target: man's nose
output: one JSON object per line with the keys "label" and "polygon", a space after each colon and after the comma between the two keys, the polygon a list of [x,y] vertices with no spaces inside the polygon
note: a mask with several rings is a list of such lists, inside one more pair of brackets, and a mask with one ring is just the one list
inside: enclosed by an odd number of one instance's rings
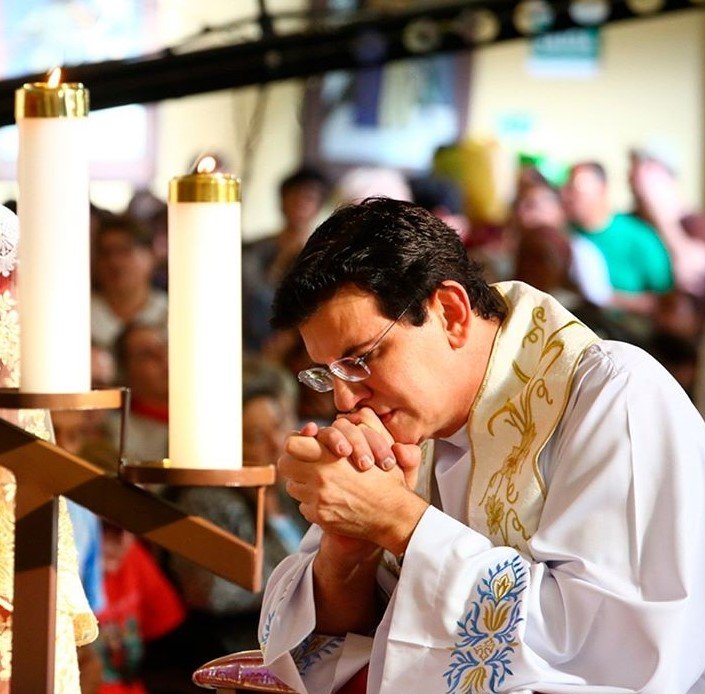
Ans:
{"label": "man's nose", "polygon": [[334,378],[334,401],[336,408],[339,412],[347,412],[353,410],[370,395],[370,391],[367,387],[364,382],[348,382],[338,378]]}

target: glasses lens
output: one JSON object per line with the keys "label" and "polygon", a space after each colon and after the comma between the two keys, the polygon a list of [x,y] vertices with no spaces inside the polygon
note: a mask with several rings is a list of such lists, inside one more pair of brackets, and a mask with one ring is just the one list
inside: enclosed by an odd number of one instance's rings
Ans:
{"label": "glasses lens", "polygon": [[299,372],[297,377],[300,382],[318,392],[327,392],[333,389],[333,382],[332,377],[328,370],[320,367],[316,367],[305,370]]}
{"label": "glasses lens", "polygon": [[343,380],[350,382],[358,382],[364,380],[370,376],[370,371],[366,364],[362,359],[353,357],[347,357],[331,363],[329,368],[334,375]]}

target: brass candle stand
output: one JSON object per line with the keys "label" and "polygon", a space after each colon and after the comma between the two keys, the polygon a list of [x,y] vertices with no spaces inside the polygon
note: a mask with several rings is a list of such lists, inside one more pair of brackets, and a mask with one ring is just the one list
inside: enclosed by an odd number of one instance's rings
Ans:
{"label": "brass candle stand", "polygon": [[257,490],[256,499],[256,512],[255,541],[254,545],[248,545],[252,551],[252,579],[249,588],[257,593],[262,587],[262,576],[264,552],[265,503],[266,487],[274,484],[276,477],[275,465],[256,465],[230,469],[187,468],[173,465],[168,458],[156,461],[131,462],[121,458],[117,477],[128,483],[140,485],[193,486],[253,487]]}
{"label": "brass candle stand", "polygon": [[[15,557],[11,691],[54,694],[54,669],[57,595],[58,497],[65,496],[113,523],[191,561],[224,578],[253,591],[261,591],[265,487],[274,482],[274,466],[248,467],[235,470],[200,470],[169,467],[166,461],[139,465],[120,462],[118,477],[0,418],[0,466],[13,472],[17,485],[15,511]],[[191,516],[136,485],[155,484],[258,487],[256,543],[252,545],[201,518]],[[129,390],[121,388],[66,394],[35,394],[0,388],[0,409],[90,410],[101,409],[120,409],[122,422],[120,451],[124,450]]]}

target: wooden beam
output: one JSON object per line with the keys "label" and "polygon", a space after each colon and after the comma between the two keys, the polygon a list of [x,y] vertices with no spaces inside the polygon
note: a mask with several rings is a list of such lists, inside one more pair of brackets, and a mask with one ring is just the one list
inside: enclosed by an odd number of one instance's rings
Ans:
{"label": "wooden beam", "polygon": [[18,485],[31,484],[48,497],[63,495],[115,524],[191,561],[208,570],[249,590],[258,591],[261,584],[258,574],[257,548],[204,519],[186,514],[175,506],[138,487],[124,482],[77,456],[72,455],[56,445],[38,439],[10,423],[0,420],[0,466],[10,469],[16,476]]}

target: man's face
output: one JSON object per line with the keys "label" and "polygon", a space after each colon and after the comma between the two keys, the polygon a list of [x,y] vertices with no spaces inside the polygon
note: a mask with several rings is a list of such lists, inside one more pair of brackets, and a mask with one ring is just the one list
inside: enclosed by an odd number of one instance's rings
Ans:
{"label": "man's face", "polygon": [[516,216],[521,228],[526,229],[535,229],[541,226],[548,226],[560,229],[565,223],[565,214],[558,196],[550,189],[539,186],[534,186],[527,189],[521,196],[516,207]]}
{"label": "man's face", "polygon": [[162,331],[157,327],[141,326],[132,330],[127,337],[125,346],[126,368],[129,385],[135,395],[145,398],[165,401],[168,397],[168,359],[167,344]]}
{"label": "man's face", "polygon": [[605,182],[590,168],[578,166],[572,170],[569,179],[562,192],[565,209],[570,220],[580,225],[585,225],[592,218],[595,209],[600,209],[604,206],[607,194]]}
{"label": "man's face", "polygon": [[295,419],[292,412],[287,410],[284,403],[267,394],[252,398],[245,403],[243,409],[243,457],[246,464],[257,465],[274,464],[282,453],[286,437],[295,427]]}
{"label": "man's face", "polygon": [[96,242],[95,263],[96,277],[101,289],[112,288],[123,290],[148,286],[153,268],[153,257],[150,250],[137,244],[128,233],[121,230],[105,230]]}
{"label": "man's face", "polygon": [[[449,346],[439,312],[432,306],[425,324],[418,327],[399,321],[366,360],[372,374],[365,380],[354,384],[334,378],[334,395],[336,407],[342,413],[368,406],[376,413],[396,441],[404,443],[418,443],[439,433],[453,433],[447,430],[452,421],[457,421],[459,409],[463,409],[462,415],[466,416],[470,403],[449,403],[448,386],[454,376],[449,371]],[[345,286],[319,308],[315,314],[301,325],[300,330],[308,352],[314,362],[327,365],[343,356],[359,356],[372,346],[377,338],[391,322],[381,311],[374,296],[355,287]]]}
{"label": "man's face", "polygon": [[312,225],[321,209],[323,201],[323,194],[320,186],[314,183],[308,184],[301,184],[289,189],[282,194],[281,205],[282,213],[287,222],[297,227]]}

